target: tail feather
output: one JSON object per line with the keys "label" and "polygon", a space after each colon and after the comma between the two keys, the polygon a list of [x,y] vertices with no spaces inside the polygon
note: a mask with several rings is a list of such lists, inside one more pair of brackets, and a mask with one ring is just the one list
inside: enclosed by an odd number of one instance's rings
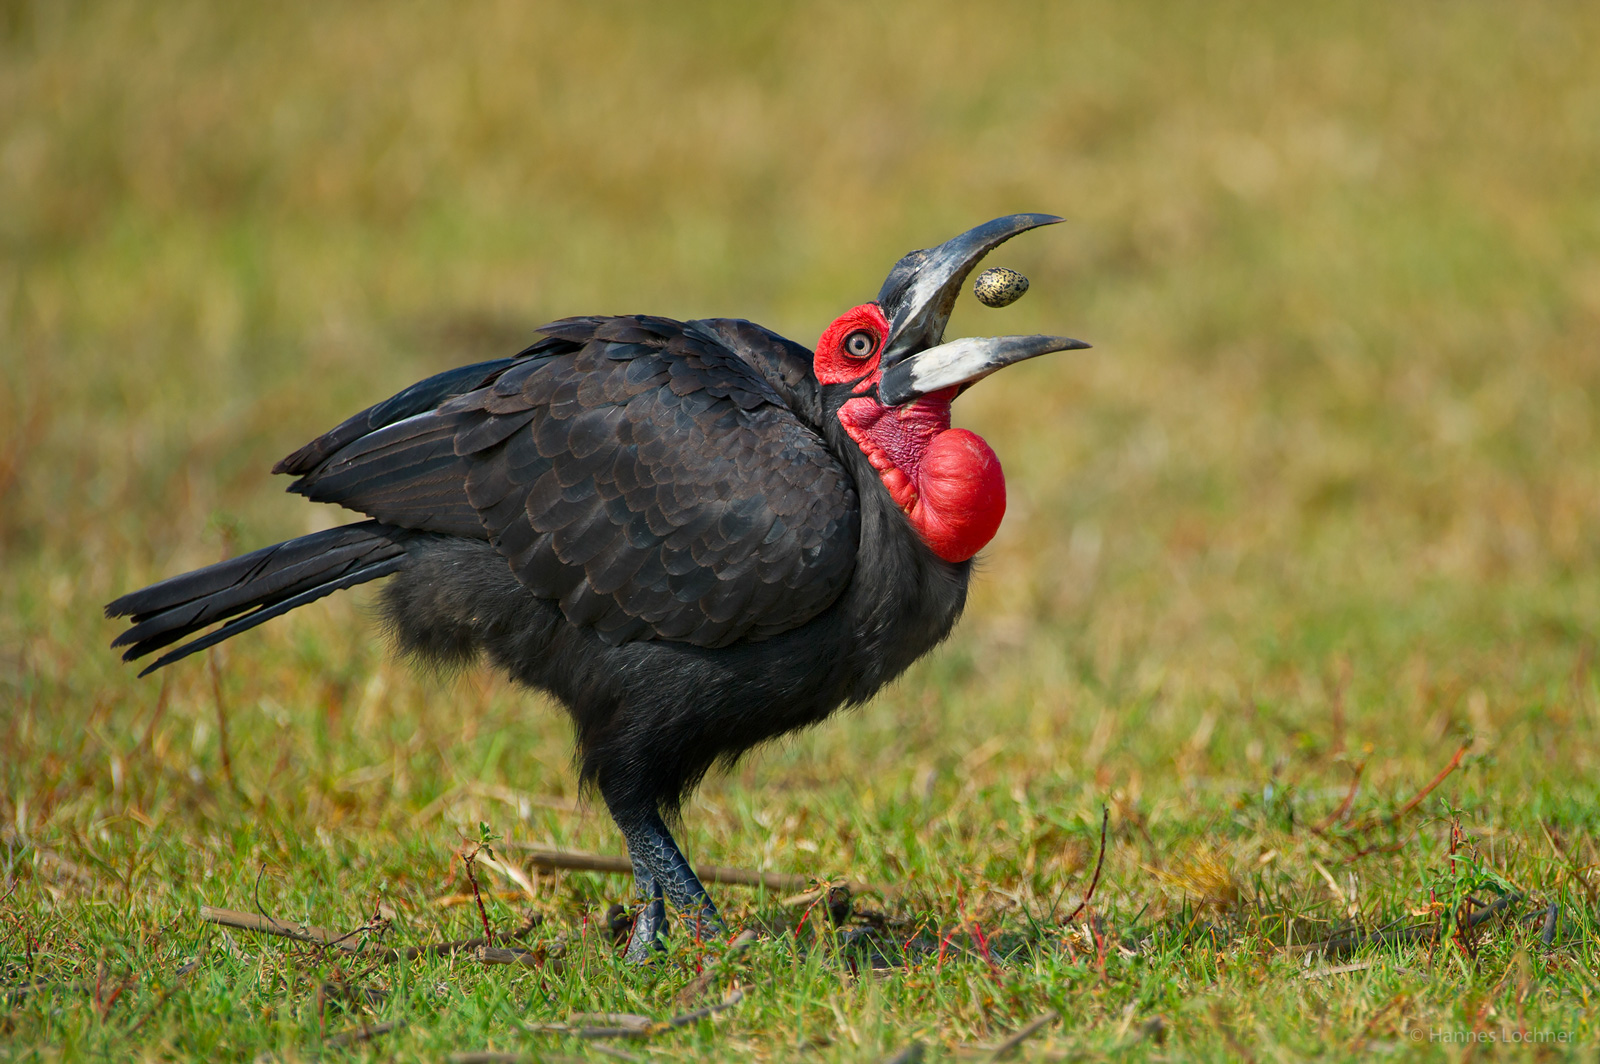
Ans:
{"label": "tail feather", "polygon": [[414,534],[372,520],[308,535],[171,578],[115,600],[106,607],[107,616],[130,616],[133,625],[113,640],[112,647],[127,646],[123,660],[133,660],[185,638],[217,622],[228,621],[219,628],[168,653],[143,670],[141,676],[332,592],[393,573],[406,564],[406,543]]}

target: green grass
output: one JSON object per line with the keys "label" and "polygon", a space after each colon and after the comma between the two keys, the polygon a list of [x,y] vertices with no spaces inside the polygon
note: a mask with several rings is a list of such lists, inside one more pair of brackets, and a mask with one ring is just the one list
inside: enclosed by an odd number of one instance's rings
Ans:
{"label": "green grass", "polygon": [[[151,580],[339,520],[280,493],[269,464],[346,415],[435,369],[514,351],[543,320],[589,311],[748,316],[808,343],[837,312],[871,297],[896,257],[1003,212],[1043,209],[1069,218],[995,256],[1032,277],[1030,296],[1001,316],[966,302],[951,335],[1061,330],[1097,346],[1007,371],[963,399],[957,418],[988,437],[1007,467],[1012,504],[955,638],[865,709],[758,753],[691,801],[681,839],[695,861],[898,885],[895,898],[860,897],[896,967],[869,975],[851,931],[742,887],[716,890],[730,921],[769,932],[718,977],[747,996],[723,1015],[623,1048],[640,1059],[873,1060],[920,1041],[934,1059],[973,1057],[1050,1008],[1062,1016],[1019,1048],[1018,1059],[1593,1056],[1599,980],[1600,530],[1600,12],[1578,4],[1127,4],[765,5],[0,5],[0,984],[0,1058],[435,1059],[462,1049],[601,1059],[594,1045],[523,1029],[585,1011],[674,1015],[678,993],[722,948],[684,941],[653,968],[626,969],[600,928],[629,882],[582,872],[535,877],[531,896],[484,868],[489,920],[566,955],[540,972],[445,959],[381,965],[201,923],[202,903],[347,929],[392,912],[385,942],[409,946],[476,933],[456,849],[484,823],[509,839],[618,852],[604,812],[577,795],[561,713],[485,672],[432,678],[390,659],[360,595],[326,601],[143,682],[115,659],[100,604]],[[1378,945],[1311,961],[1286,946],[1429,914],[1513,888],[1523,899],[1464,943]],[[1092,924],[1062,925],[1094,869],[1102,808],[1111,823]],[[407,1025],[366,1044],[325,1046],[335,1032],[392,1019]],[[364,1007],[318,992],[341,981],[383,993]],[[1461,769],[1403,812],[1469,738]],[[1358,766],[1361,780],[1344,822],[1313,831],[1341,805]],[[1531,917],[1553,902],[1561,922],[1551,945]]]}

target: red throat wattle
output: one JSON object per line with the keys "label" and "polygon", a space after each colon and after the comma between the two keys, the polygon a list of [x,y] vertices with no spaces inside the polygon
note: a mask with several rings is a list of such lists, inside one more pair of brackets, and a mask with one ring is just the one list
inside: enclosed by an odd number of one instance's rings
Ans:
{"label": "red throat wattle", "polygon": [[[838,412],[841,424],[878,473],[883,484],[926,545],[947,562],[968,561],[993,538],[1005,513],[1005,484],[999,461],[985,440],[968,430],[951,428],[951,403],[960,388],[953,387],[896,407],[882,405],[875,397],[858,393],[870,391],[880,378],[879,354],[889,326],[876,304],[866,304],[849,311],[830,326],[819,342],[813,367],[820,382],[826,384],[856,383],[857,398],[849,399]],[[874,339],[869,353],[859,354],[863,332]]]}
{"label": "red throat wattle", "polygon": [[952,563],[969,560],[993,538],[1004,516],[1006,500],[1004,478],[997,456],[981,437],[967,430],[950,428],[950,390],[924,397],[900,407],[887,407],[868,397],[849,400],[839,412],[841,423],[880,475],[880,479],[924,542],[941,558]]}

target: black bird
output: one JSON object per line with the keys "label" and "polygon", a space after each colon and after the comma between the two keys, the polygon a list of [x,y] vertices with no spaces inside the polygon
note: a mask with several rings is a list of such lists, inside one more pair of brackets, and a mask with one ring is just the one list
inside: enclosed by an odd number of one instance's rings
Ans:
{"label": "black bird", "polygon": [[666,903],[712,928],[717,912],[665,825],[711,766],[871,696],[947,636],[965,604],[971,557],[994,535],[1004,511],[1004,483],[996,456],[978,435],[950,427],[950,402],[973,382],[1010,363],[1087,344],[1055,336],[941,339],[961,284],[984,254],[1016,234],[1062,219],[1031,213],[1000,218],[897,262],[875,301],[852,308],[827,327],[813,352],[745,320],[636,316],[564,318],[537,330],[544,337],[517,355],[435,375],[356,415],[279,462],[272,471],[297,476],[289,491],[365,513],[370,519],[287,541],[158,583],[111,602],[106,614],[132,618],[115,642],[132,661],[221,622],[219,627],[158,657],[146,673],[335,591],[389,575],[381,606],[401,650],[449,666],[485,654],[516,681],[554,696],[573,718],[583,781],[597,788],[625,838],[644,902],[627,954],[642,961],[666,930]]}

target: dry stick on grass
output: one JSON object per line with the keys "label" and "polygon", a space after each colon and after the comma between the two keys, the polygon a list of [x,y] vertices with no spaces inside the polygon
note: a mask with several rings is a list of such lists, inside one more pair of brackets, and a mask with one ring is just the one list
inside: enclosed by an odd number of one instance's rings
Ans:
{"label": "dry stick on grass", "polygon": [[[1373,960],[1365,960],[1347,964],[1330,966],[1301,972],[1297,978],[1301,980],[1311,981],[1338,975],[1368,970],[1378,963]],[[1398,966],[1392,966],[1384,970],[1393,973],[1422,976],[1426,978],[1425,974],[1414,969]]]}
{"label": "dry stick on grass", "polygon": [[613,1038],[645,1039],[687,1026],[735,1007],[745,999],[746,993],[742,987],[731,991],[721,1002],[682,1013],[660,1022],[652,1021],[647,1017],[630,1014],[597,1014],[579,1013],[572,1015],[571,1020],[599,1019],[605,1022],[597,1024],[571,1023],[522,1024],[523,1029],[536,1034],[565,1034],[586,1040]]}
{"label": "dry stick on grass", "polygon": [[531,968],[543,968],[548,956],[534,951],[518,949],[511,949],[482,945],[473,950],[473,954],[481,963],[495,965],[518,965]]}
{"label": "dry stick on grass", "polygon": [[[488,950],[483,939],[476,938],[398,949],[351,941],[353,936],[368,929],[364,927],[343,935],[330,930],[310,925],[298,925],[264,916],[209,906],[201,906],[200,918],[207,922],[237,929],[288,938],[312,945],[331,946],[353,954],[368,956],[387,961],[409,960],[424,956],[448,955],[479,950],[496,954],[533,956],[530,950]],[[538,921],[534,920],[509,936],[514,938],[537,925]],[[493,960],[488,963],[523,963],[518,960]]]}
{"label": "dry stick on grass", "polygon": [[1096,866],[1088,889],[1080,903],[1062,923],[1069,924],[1082,912],[1092,899],[1100,879],[1105,853],[1109,812],[1108,808],[1103,807],[1099,849]]}
{"label": "dry stick on grass", "polygon": [[405,1026],[407,1022],[403,1019],[390,1021],[374,1025],[364,1025],[337,1033],[324,1040],[324,1046],[337,1047],[351,1045],[370,1040]]}
{"label": "dry stick on grass", "polygon": [[[633,866],[628,857],[555,850],[524,843],[501,842],[500,849],[520,851],[530,863],[542,872],[561,870],[584,871],[633,875]],[[790,894],[803,891],[810,895],[818,880],[802,875],[762,872],[750,869],[702,864],[694,869],[702,883],[758,887],[780,894]],[[847,882],[843,884],[854,894],[874,893],[887,897],[898,895],[898,889],[885,884]]]}
{"label": "dry stick on grass", "polygon": [[270,917],[203,905],[200,910],[201,920],[222,926],[293,939],[307,944],[334,947],[349,953],[376,956],[389,960],[399,959],[396,950],[353,941],[354,936],[366,930],[365,926],[344,934],[312,925],[297,925]]}
{"label": "dry stick on grass", "polygon": [[1059,1018],[1059,1014],[1054,1010],[1049,1010],[1029,1022],[1007,1039],[994,1048],[989,1061],[999,1061],[1013,1052],[1026,1040]]}

